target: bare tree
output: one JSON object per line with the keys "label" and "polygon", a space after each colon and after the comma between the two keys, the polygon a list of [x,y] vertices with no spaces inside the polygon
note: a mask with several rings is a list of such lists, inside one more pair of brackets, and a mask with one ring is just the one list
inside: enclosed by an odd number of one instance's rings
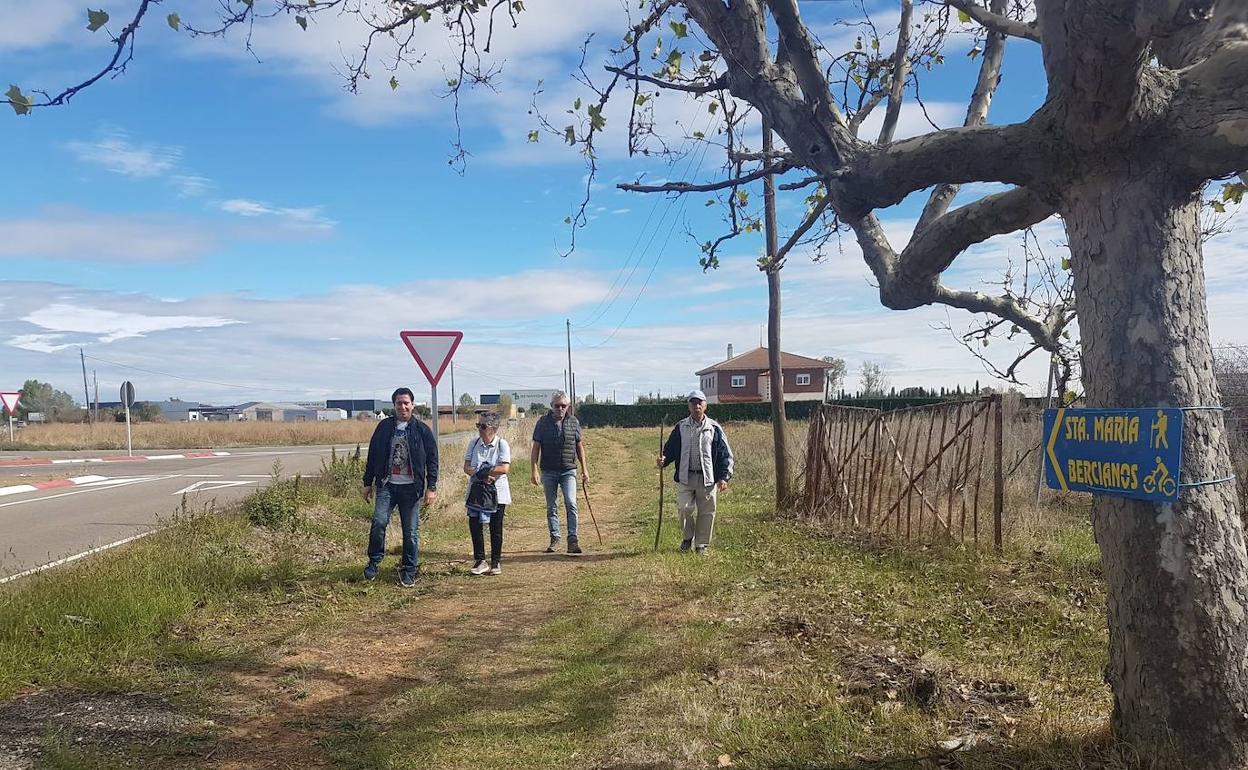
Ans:
{"label": "bare tree", "polygon": [[[852,231],[886,306],[901,311],[933,304],[996,316],[1033,339],[1036,349],[1058,354],[1073,311],[1079,315],[1082,379],[1090,406],[1216,406],[1219,398],[1208,331],[1202,249],[1202,195],[1211,180],[1225,179],[1223,198],[1243,197],[1248,155],[1248,3],[1222,0],[927,0],[916,16],[914,0],[899,0],[900,21],[891,53],[869,18],[858,24],[858,44],[849,52],[826,51],[804,23],[796,0],[642,0],[602,79],[582,66],[576,75],[591,93],[567,127],[543,118],[545,128],[582,152],[590,166],[586,196],[596,172],[595,143],[605,126],[604,106],[617,93],[630,98],[629,150],[671,156],[652,120],[659,91],[704,100],[718,127],[690,135],[725,151],[723,178],[621,186],[634,191],[723,196],[728,232],[704,243],[703,265],[715,266],[719,245],[740,234],[762,229],[747,190],[768,175],[789,176],[777,188],[806,196],[806,215],[770,259],[781,259],[800,243],[819,249]],[[1248,589],[1248,557],[1233,484],[1208,482],[1228,476],[1229,455],[1223,413],[1201,407],[1186,413],[1181,498],[1174,505],[1097,496],[1092,519],[1109,591],[1110,681],[1117,735],[1147,753],[1178,755],[1195,767],[1223,770],[1248,766]],[[966,249],[995,236],[1022,230],[1059,216],[1068,238],[1074,296],[1046,307],[1030,305],[1016,292],[991,293],[946,284],[947,270]],[[502,0],[370,3],[330,0],[309,4],[272,0],[268,14],[288,13],[304,25],[314,12],[355,13],[371,30],[367,39],[411,40],[413,26],[438,19],[460,45],[461,72],[447,80],[453,96],[463,83],[489,82],[490,69],[473,70],[478,45],[488,48],[495,12],[513,16],[524,4]],[[918,98],[919,75],[940,62],[944,36],[962,22],[979,25],[978,70],[963,126],[896,140],[902,100]],[[1040,46],[1048,93],[1043,106],[1021,123],[989,126],[987,119],[1008,37]],[[876,212],[928,190],[926,203],[905,248],[894,248]],[[762,114],[785,146],[769,153],[746,146],[740,128],[754,110]],[[223,28],[252,23],[258,0],[223,0]],[[952,209],[961,184],[998,182],[1009,188]],[[883,104],[884,121],[874,141],[859,137],[867,117]],[[18,89],[10,89],[8,102],[20,113],[36,105]],[[347,75],[353,86],[371,61],[367,46]],[[116,38],[120,53],[133,45],[133,26]],[[419,58],[420,52],[403,47],[393,66]],[[583,203],[572,230],[586,221]]]}
{"label": "bare tree", "polygon": [[885,396],[890,386],[890,380],[879,362],[863,362],[860,368],[860,387],[861,395],[868,397],[880,397]]}

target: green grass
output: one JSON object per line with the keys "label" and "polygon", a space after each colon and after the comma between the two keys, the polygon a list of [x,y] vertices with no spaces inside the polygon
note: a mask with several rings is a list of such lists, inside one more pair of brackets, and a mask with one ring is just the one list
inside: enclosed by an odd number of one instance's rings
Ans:
{"label": "green grass", "polygon": [[[591,447],[620,441],[631,459],[608,469],[620,476],[616,506],[627,512],[625,540],[608,545],[611,556],[572,573],[550,605],[508,614],[505,633],[475,631],[471,590],[455,573],[434,575],[414,594],[356,581],[370,510],[347,483],[304,486],[296,532],[257,530],[237,516],[193,516],[125,551],[0,594],[0,696],[34,685],[140,689],[169,694],[195,713],[215,714],[211,691],[224,669],[261,662],[269,651],[397,610],[417,611],[426,597],[464,591],[464,625],[415,664],[420,679],[396,684],[369,712],[319,715],[320,746],[336,767],[702,767],[726,753],[737,768],[921,767],[942,741],[974,732],[989,739],[957,755],[960,768],[1132,767],[1107,737],[1104,723],[1111,703],[1100,675],[1106,660],[1105,600],[1096,548],[1087,526],[1072,522],[1038,550],[980,551],[850,540],[769,514],[772,492],[766,481],[766,435],[757,431],[731,434],[737,454],[747,458],[721,505],[711,557],[676,554],[679,537],[669,473],[662,549],[652,554],[658,477],[652,465],[656,431],[590,431]],[[466,556],[466,534],[451,474],[459,475],[458,457],[447,452],[445,501],[421,530],[427,560]],[[528,485],[528,462],[518,451],[511,472],[514,503],[507,516],[512,526],[542,526],[541,493]],[[928,708],[910,692],[918,669],[933,671],[946,695]],[[54,745],[48,767],[96,767],[104,759]],[[1030,701],[966,706],[958,687],[976,696],[986,684]],[[319,543],[329,556],[313,563],[301,557],[295,536]],[[162,756],[167,766],[186,766],[175,747]],[[298,677],[291,674],[282,691],[299,692]],[[583,510],[584,540],[592,526]],[[962,723],[979,716],[991,726]]]}

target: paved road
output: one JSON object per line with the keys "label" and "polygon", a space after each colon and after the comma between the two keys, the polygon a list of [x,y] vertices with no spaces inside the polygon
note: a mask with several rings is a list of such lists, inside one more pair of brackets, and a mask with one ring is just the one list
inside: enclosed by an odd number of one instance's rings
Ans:
{"label": "paved road", "polygon": [[[274,461],[281,462],[283,476],[318,474],[331,452],[331,447],[231,448],[227,456],[172,458],[167,455],[188,454],[172,450],[151,453],[163,459],[127,461],[111,457],[104,463],[105,452],[0,453],[0,481],[10,484],[30,479],[71,478],[76,484],[0,494],[0,583],[130,541],[154,531],[180,508],[185,493],[188,508],[200,510],[214,502],[217,507],[239,500],[271,479]],[[6,465],[20,458],[70,460],[49,465]],[[443,434],[442,442],[457,440],[465,434]]]}

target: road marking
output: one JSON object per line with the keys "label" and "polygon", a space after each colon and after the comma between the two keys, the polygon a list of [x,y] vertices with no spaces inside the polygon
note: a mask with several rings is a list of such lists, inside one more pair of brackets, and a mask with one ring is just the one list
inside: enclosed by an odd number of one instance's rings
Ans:
{"label": "road marking", "polygon": [[216,481],[198,481],[178,491],[171,493],[174,496],[190,493],[210,491],[241,486],[249,486],[257,483],[253,481],[234,481],[218,480]]}
{"label": "road marking", "polygon": [[51,480],[0,488],[0,497],[23,493],[48,489],[70,487],[98,482],[107,479],[102,476],[83,476],[71,478]]}
{"label": "road marking", "polygon": [[166,475],[164,476],[137,477],[114,479],[109,479],[99,482],[95,482],[85,485],[81,489],[54,495],[23,499],[4,503],[0,503],[0,509],[22,504],[37,503],[65,497],[140,483],[164,480],[177,477]]}
{"label": "road marking", "polygon": [[97,553],[127,544],[155,533],[157,529],[152,529],[123,539],[115,542],[93,548],[86,551],[15,574],[0,579],[0,584],[2,584],[39,573],[86,557]]}
{"label": "road marking", "polygon": [[31,458],[5,459],[0,461],[0,467],[22,467],[55,464],[104,463],[139,461],[179,459],[201,459],[233,456],[230,452],[218,451],[206,451],[204,452],[188,452],[179,454],[159,455],[119,455],[90,458],[65,458],[53,459]]}

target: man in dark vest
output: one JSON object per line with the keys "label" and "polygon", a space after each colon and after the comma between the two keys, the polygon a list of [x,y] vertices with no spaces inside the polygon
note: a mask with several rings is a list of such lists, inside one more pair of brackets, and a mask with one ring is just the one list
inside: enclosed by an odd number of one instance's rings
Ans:
{"label": "man in dark vest", "polygon": [[537,420],[532,437],[531,460],[531,482],[535,485],[541,483],[544,488],[551,542],[545,552],[553,553],[557,550],[560,539],[560,524],[558,512],[558,491],[562,490],[567,518],[567,553],[581,554],[578,538],[578,511],[576,501],[576,471],[579,458],[582,483],[588,480],[587,461],[580,427],[576,417],[569,413],[570,403],[568,395],[562,391],[556,391],[552,397],[550,411]]}

